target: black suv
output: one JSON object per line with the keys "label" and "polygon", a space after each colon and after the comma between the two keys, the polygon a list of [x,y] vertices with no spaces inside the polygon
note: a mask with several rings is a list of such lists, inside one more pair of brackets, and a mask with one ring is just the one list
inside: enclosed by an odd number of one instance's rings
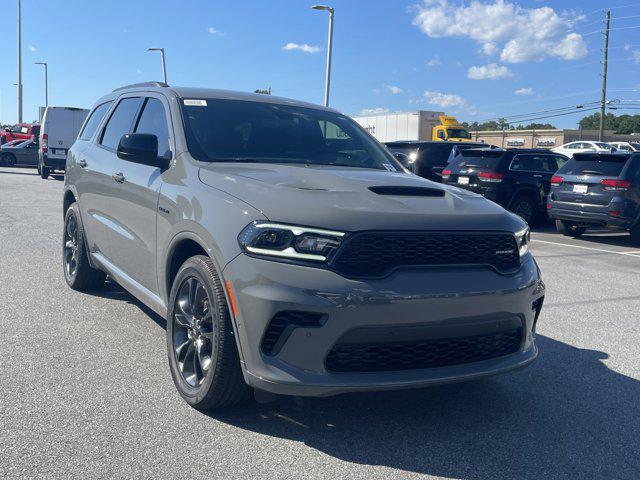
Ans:
{"label": "black suv", "polygon": [[556,220],[557,231],[570,236],[581,236],[588,227],[601,226],[629,230],[633,244],[640,244],[640,153],[579,153],[566,163],[551,179],[551,192],[548,203],[549,216]]}
{"label": "black suv", "polygon": [[403,165],[414,173],[420,176],[436,182],[441,182],[441,172],[449,162],[452,159],[462,150],[472,148],[483,148],[491,146],[483,143],[465,142],[431,141],[397,141],[384,143],[387,147]]}
{"label": "black suv", "polygon": [[500,148],[488,149],[469,149],[461,151],[442,172],[443,183],[451,184],[480,194],[517,214],[530,224],[540,217],[544,213],[552,177],[557,170],[568,161],[567,157],[542,149],[504,149]]}

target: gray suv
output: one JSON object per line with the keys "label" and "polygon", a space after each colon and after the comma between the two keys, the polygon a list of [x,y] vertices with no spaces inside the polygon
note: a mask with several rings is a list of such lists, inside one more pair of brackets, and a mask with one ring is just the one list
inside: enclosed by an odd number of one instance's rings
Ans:
{"label": "gray suv", "polygon": [[350,118],[331,109],[281,98],[208,89],[172,88],[159,82],[123,87],[100,99],[89,115],[67,159],[64,199],[63,266],[68,286],[81,290],[101,287],[107,275],[167,320],[167,345],[170,370],[178,390],[188,403],[199,409],[227,406],[245,399],[253,389],[288,395],[323,396],[346,392],[405,388],[468,380],[525,366],[536,358],[535,327],[542,305],[545,288],[529,248],[529,231],[523,220],[476,194],[423,179],[404,170],[394,157]]}

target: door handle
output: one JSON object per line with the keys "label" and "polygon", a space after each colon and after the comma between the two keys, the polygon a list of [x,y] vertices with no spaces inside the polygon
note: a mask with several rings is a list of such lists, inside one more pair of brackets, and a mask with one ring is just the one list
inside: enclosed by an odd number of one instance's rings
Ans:
{"label": "door handle", "polygon": [[120,172],[112,174],[112,178],[117,182],[120,183],[124,183],[125,179],[124,174]]}
{"label": "door handle", "polygon": [[86,161],[86,160],[83,159],[79,161],[78,164],[81,168],[86,168],[88,165]]}

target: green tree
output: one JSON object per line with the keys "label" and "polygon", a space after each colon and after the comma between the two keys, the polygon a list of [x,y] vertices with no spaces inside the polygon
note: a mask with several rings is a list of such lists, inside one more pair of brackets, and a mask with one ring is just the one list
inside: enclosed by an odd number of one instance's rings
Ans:
{"label": "green tree", "polygon": [[254,93],[259,94],[271,95],[271,87],[266,88],[268,89],[258,89],[254,90]]}

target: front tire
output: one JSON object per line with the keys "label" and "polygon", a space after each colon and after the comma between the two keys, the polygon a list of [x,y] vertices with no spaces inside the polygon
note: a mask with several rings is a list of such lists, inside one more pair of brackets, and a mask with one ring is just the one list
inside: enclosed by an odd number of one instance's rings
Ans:
{"label": "front tire", "polygon": [[243,377],[229,312],[221,279],[211,259],[201,254],[187,260],[181,267],[175,277],[170,294],[167,324],[167,343],[169,364],[174,383],[183,399],[198,411],[231,406],[249,399],[251,391]]}
{"label": "front tire", "polygon": [[81,291],[95,289],[99,288],[103,286],[107,275],[103,272],[90,266],[87,254],[85,236],[82,224],[80,220],[79,208],[76,202],[69,206],[65,215],[63,235],[62,253],[63,267],[65,279],[68,285],[74,290]]}
{"label": "front tire", "polygon": [[557,231],[565,236],[569,236],[577,238],[584,234],[587,228],[583,226],[579,226],[577,223],[565,220],[556,220],[556,227]]}

